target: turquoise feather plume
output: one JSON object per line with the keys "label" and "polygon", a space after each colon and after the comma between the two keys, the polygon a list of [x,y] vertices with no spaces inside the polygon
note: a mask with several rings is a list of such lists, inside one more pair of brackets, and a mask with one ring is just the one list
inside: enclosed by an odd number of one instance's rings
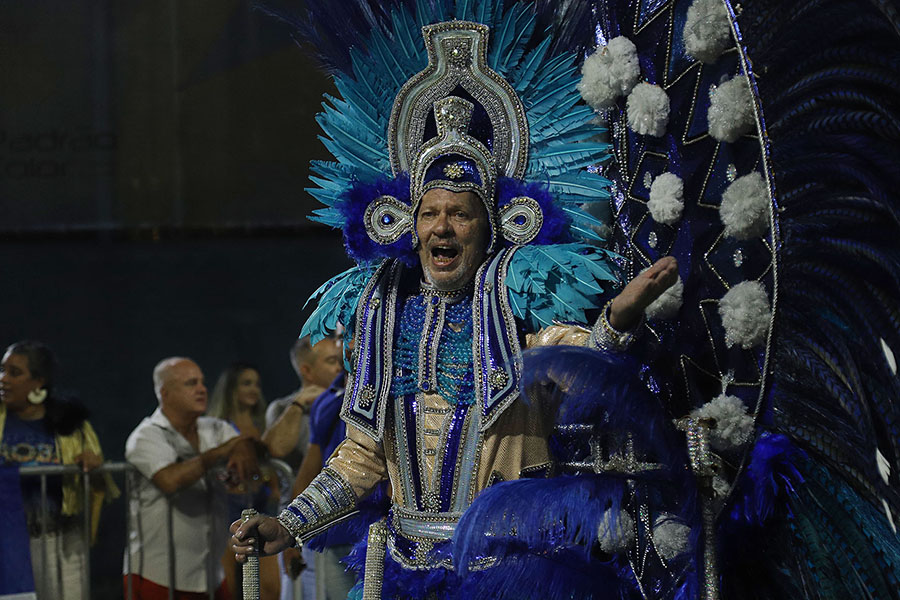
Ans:
{"label": "turquoise feather plume", "polygon": [[311,344],[315,344],[337,330],[338,324],[344,325],[345,337],[353,338],[354,316],[358,302],[366,284],[376,271],[376,265],[362,265],[350,269],[329,280],[315,291],[306,303],[316,300],[317,305],[302,329],[300,336],[309,335]]}
{"label": "turquoise feather plume", "polygon": [[361,43],[349,50],[350,68],[334,75],[335,84],[340,97],[327,97],[317,121],[323,130],[322,142],[335,158],[335,162],[315,161],[312,166],[312,188],[307,190],[325,206],[309,218],[337,229],[346,226],[341,215],[335,208],[353,181],[369,181],[390,172],[386,132],[392,101],[405,81],[427,65],[427,52],[417,31],[424,25],[451,18],[475,20],[491,27],[487,64],[507,79],[521,96],[531,130],[530,160],[527,171],[528,180],[547,180],[557,202],[565,204],[572,219],[571,233],[580,240],[599,241],[592,229],[599,223],[576,206],[587,202],[608,201],[607,179],[584,172],[584,167],[599,164],[608,159],[608,144],[599,140],[605,129],[592,123],[594,112],[582,103],[576,85],[581,77],[576,64],[579,57],[573,54],[551,55],[549,39],[535,40],[537,18],[530,3],[512,3],[506,8],[504,0],[482,0],[436,1],[418,0],[414,3],[392,7],[389,19],[361,34]]}
{"label": "turquoise feather plume", "polygon": [[[313,162],[310,193],[324,205],[309,218],[337,229],[347,226],[338,208],[353,181],[369,182],[390,171],[386,133],[392,102],[404,82],[427,65],[427,52],[417,32],[423,25],[453,18],[478,21],[491,27],[487,64],[504,77],[521,97],[531,132],[527,180],[544,181],[570,220],[570,234],[581,242],[563,245],[519,248],[511,262],[507,284],[514,313],[536,328],[549,325],[555,320],[587,322],[586,312],[602,303],[601,298],[620,285],[610,254],[590,244],[604,241],[596,232],[609,214],[609,180],[585,169],[609,159],[609,144],[602,140],[606,129],[594,123],[594,112],[582,102],[576,87],[580,79],[578,54],[551,54],[550,38],[535,40],[537,21],[533,5],[492,0],[418,1],[393,7],[389,19],[361,34],[361,43],[349,51],[351,69],[334,74],[339,98],[327,97],[317,120],[324,134],[322,141],[337,160]],[[312,296],[320,302],[303,331],[321,337],[341,323],[352,327],[352,313],[365,282],[374,270],[362,265],[331,280]],[[589,203],[602,208],[589,214],[582,208]]]}
{"label": "turquoise feather plume", "polygon": [[551,325],[556,321],[568,321],[588,324],[586,312],[603,304],[603,298],[616,290],[622,283],[613,265],[613,254],[605,250],[585,244],[573,243],[548,246],[526,246],[518,249],[509,264],[506,282],[512,309],[515,316],[528,322],[534,330]]}

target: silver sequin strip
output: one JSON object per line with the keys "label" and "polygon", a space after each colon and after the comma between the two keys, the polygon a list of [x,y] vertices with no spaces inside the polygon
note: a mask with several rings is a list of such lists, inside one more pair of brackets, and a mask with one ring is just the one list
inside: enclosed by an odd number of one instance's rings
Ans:
{"label": "silver sequin strip", "polygon": [[[325,467],[308,488],[293,500],[289,506],[278,517],[279,522],[289,531],[294,538],[301,542],[313,537],[312,532],[317,532],[354,510],[358,500],[356,495],[348,483],[333,468]],[[300,512],[299,516],[294,511]]]}

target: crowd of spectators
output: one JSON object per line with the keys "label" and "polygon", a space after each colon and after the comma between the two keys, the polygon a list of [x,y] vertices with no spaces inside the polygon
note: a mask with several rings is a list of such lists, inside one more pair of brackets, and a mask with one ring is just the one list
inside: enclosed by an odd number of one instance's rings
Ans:
{"label": "crowd of spectators", "polygon": [[[343,433],[339,419],[319,415],[319,396],[333,413],[335,394],[342,389],[343,359],[339,338],[328,338],[311,347],[308,339],[299,339],[289,353],[301,387],[267,406],[261,390],[260,369],[248,363],[236,362],[222,371],[210,395],[201,367],[188,357],[173,356],[161,359],[151,374],[158,407],[138,423],[126,441],[125,459],[132,468],[127,547],[124,553],[123,594],[136,600],[166,599],[172,587],[176,600],[208,599],[211,590],[217,600],[241,599],[241,572],[228,545],[228,526],[247,507],[271,514],[286,502],[305,457],[320,469],[332,440]],[[86,576],[84,510],[90,513],[91,535],[95,536],[102,503],[120,495],[120,490],[102,466],[105,459],[85,405],[55,393],[55,358],[49,347],[38,342],[22,340],[6,348],[0,368],[0,471],[15,475],[21,466],[78,465],[78,473],[48,476],[43,490],[37,478],[16,477],[21,492],[11,501],[21,507],[20,516],[7,516],[28,534],[30,567],[15,591],[34,591],[38,600],[82,600],[82,578]],[[317,580],[311,557],[292,547],[282,555],[263,558],[260,565],[260,597],[264,600],[302,600],[347,596],[353,577],[335,578],[333,571],[343,566],[315,562],[331,583]],[[83,506],[82,477],[91,477],[90,507]]]}

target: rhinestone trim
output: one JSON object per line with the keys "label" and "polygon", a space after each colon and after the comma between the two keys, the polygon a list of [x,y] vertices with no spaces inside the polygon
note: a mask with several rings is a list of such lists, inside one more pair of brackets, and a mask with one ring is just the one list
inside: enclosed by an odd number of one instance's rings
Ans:
{"label": "rhinestone trim", "polygon": [[411,208],[393,196],[383,195],[375,199],[366,209],[364,216],[364,226],[369,237],[374,241],[383,245],[394,243],[403,235],[411,231],[413,226],[413,217]]}
{"label": "rhinestone trim", "polygon": [[337,471],[329,467],[325,467],[309,486],[286,507],[277,518],[293,537],[302,542],[307,540],[323,528],[354,511],[358,500],[352,488]]}
{"label": "rhinestone trim", "polygon": [[520,196],[512,199],[500,212],[499,220],[503,237],[514,244],[523,245],[532,241],[539,233],[543,224],[543,214],[539,204],[534,199],[524,196]]}

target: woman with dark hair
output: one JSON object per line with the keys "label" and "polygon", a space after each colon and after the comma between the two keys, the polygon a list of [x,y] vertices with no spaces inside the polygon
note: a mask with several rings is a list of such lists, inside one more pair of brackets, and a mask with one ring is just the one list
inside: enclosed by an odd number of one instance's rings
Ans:
{"label": "woman with dark hair", "polygon": [[[223,371],[213,389],[207,415],[227,420],[241,434],[248,435],[259,441],[265,427],[266,403],[262,396],[259,372],[255,366],[245,362],[235,362]],[[231,520],[237,519],[244,507],[252,507],[263,513],[278,508],[278,486],[273,472],[263,466],[260,480],[249,484],[240,483],[229,498],[229,509]],[[260,558],[260,599],[265,600],[276,600],[280,595],[280,580],[276,556]],[[235,561],[233,552],[226,550],[222,558],[227,584],[234,598],[240,598],[240,569]],[[261,441],[257,446],[263,448]]]}
{"label": "woman with dark hair", "polygon": [[[85,473],[101,465],[104,459],[97,436],[87,419],[88,411],[82,404],[60,397],[54,390],[55,359],[49,348],[40,342],[22,340],[8,347],[0,365],[0,464],[23,466],[78,464]],[[22,478],[22,491],[31,546],[32,565],[38,600],[81,599],[84,554],[89,550],[83,545],[79,514],[83,511],[80,474],[48,478],[46,513],[41,510],[40,479]],[[90,501],[92,540],[95,535],[102,500],[108,494],[114,498],[120,493],[108,475],[95,478]]]}

